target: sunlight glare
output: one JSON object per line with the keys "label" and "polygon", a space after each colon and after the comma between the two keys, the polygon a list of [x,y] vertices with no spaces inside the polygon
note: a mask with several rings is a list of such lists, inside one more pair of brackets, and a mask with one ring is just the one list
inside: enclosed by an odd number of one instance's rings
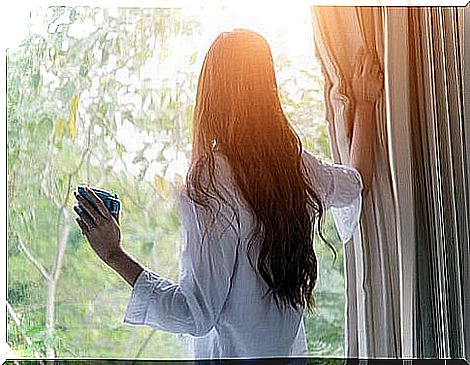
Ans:
{"label": "sunlight glare", "polygon": [[[245,27],[260,32],[274,48],[282,37],[285,41],[282,45],[283,50],[290,55],[296,55],[305,53],[306,49],[310,49],[311,35],[312,31],[310,14],[308,5],[296,3],[288,4],[284,3],[281,5],[278,3],[267,4],[263,2],[237,2],[233,1],[228,3],[224,12],[225,18],[220,20],[220,24],[227,28]],[[282,28],[282,34],[279,33]]]}

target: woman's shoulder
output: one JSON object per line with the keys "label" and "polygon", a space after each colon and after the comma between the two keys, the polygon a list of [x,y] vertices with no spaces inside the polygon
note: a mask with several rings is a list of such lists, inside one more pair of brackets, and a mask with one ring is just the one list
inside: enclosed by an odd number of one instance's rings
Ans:
{"label": "woman's shoulder", "polygon": [[342,206],[347,204],[355,197],[360,194],[363,189],[362,177],[358,170],[351,165],[335,163],[327,161],[321,157],[315,155],[309,151],[304,150],[303,154],[306,165],[307,173],[312,180],[314,184],[322,190],[324,196],[328,201],[327,205],[336,206]]}
{"label": "woman's shoulder", "polygon": [[216,150],[212,155],[211,161],[206,160],[202,160],[196,164],[191,165],[188,170],[186,181],[186,185],[189,184],[191,189],[196,185],[206,191],[213,192],[214,187],[219,192],[225,192],[228,190],[232,190],[235,188],[233,174],[229,160],[224,154]]}
{"label": "woman's shoulder", "polygon": [[303,148],[302,153],[303,159],[306,163],[307,167],[314,173],[312,174],[321,176],[326,175],[328,176],[332,174],[343,174],[343,173],[356,175],[360,173],[352,166],[347,164],[331,162],[326,159],[325,157],[317,155]]}
{"label": "woman's shoulder", "polygon": [[196,176],[196,175],[205,180],[209,177],[210,171],[214,177],[223,177],[231,172],[230,168],[230,164],[227,157],[223,153],[215,150],[209,158],[200,158],[195,162],[191,163],[187,172],[187,177],[192,178]]}
{"label": "woman's shoulder", "polygon": [[331,163],[327,161],[322,157],[304,148],[303,148],[301,153],[302,159],[307,170],[307,174],[311,177],[318,178],[328,173],[328,167],[330,167]]}
{"label": "woman's shoulder", "polygon": [[303,147],[302,150],[301,154],[302,158],[308,162],[312,162],[313,160],[317,160],[317,156],[315,156],[312,152],[308,150]]}

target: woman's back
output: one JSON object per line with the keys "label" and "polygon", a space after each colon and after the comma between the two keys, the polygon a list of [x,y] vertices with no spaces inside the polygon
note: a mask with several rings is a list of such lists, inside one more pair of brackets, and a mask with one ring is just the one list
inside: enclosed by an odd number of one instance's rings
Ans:
{"label": "woman's back", "polygon": [[[272,55],[267,41],[257,33],[245,30],[221,33],[207,52],[199,78],[193,122],[193,138],[191,164],[180,201],[185,238],[180,260],[180,275],[177,283],[144,267],[129,256],[120,246],[120,232],[117,220],[109,215],[102,201],[90,191],[100,208],[98,213],[84,197],[77,197],[89,214],[76,210],[80,217],[78,224],[95,250],[107,263],[118,271],[133,288],[124,318],[125,323],[145,325],[169,332],[192,335],[195,358],[239,357],[259,357],[305,355],[307,350],[302,319],[303,309],[313,307],[313,291],[317,278],[317,262],[311,235],[316,232],[326,242],[321,225],[324,210],[330,207],[342,242],[349,241],[359,222],[363,185],[360,173],[352,167],[324,162],[302,148],[300,138],[291,125],[283,111],[276,82]],[[353,133],[352,158],[370,182],[370,138],[359,129]],[[218,202],[214,216],[204,209],[211,202]],[[364,91],[362,83],[356,83],[356,89]]]}
{"label": "woman's back", "polygon": [[[313,307],[313,291],[317,278],[317,261],[311,235],[315,231],[324,239],[321,223],[324,209],[331,207],[342,241],[348,240],[357,225],[360,210],[362,182],[358,172],[346,166],[325,163],[307,151],[302,149],[300,138],[291,125],[283,110],[276,81],[273,57],[268,43],[260,34],[247,30],[240,29],[220,34],[206,53],[198,83],[193,121],[193,138],[191,163],[180,203],[185,236],[180,264],[181,270],[178,284],[147,270],[137,278],[125,320],[130,323],[144,324],[175,333],[188,333],[194,337],[195,358],[240,357],[259,357],[305,355],[307,351],[302,320],[303,309]],[[212,205],[215,211],[205,210]]]}
{"label": "woman's back", "polygon": [[[235,208],[235,212],[239,217],[240,225],[234,218],[234,213],[227,204],[222,204],[205,242],[201,245],[202,232],[207,225],[207,216],[204,210],[196,205],[185,196],[182,195],[181,204],[185,237],[185,244],[180,263],[181,269],[180,281],[181,289],[187,300],[187,304],[195,322],[192,338],[195,358],[242,357],[270,357],[307,356],[307,348],[302,318],[303,310],[296,310],[289,306],[284,309],[277,306],[272,295],[264,295],[269,287],[259,274],[251,266],[248,259],[248,239],[253,223],[253,217],[238,189],[234,181],[228,160],[221,153],[215,153],[215,185],[225,192],[223,197]],[[325,163],[304,149],[302,156],[306,166],[309,179],[318,189],[327,206],[350,209],[359,202],[362,185],[359,173],[350,167]],[[257,258],[260,236],[254,244],[253,263]]]}
{"label": "woman's back", "polygon": [[[205,338],[195,338],[194,349],[196,358],[219,357],[251,357],[288,356],[292,355],[292,345],[299,329],[299,325],[302,318],[302,312],[293,310],[290,306],[285,310],[279,309],[276,305],[272,295],[264,296],[269,287],[261,277],[250,265],[247,255],[248,249],[247,245],[250,232],[253,222],[253,218],[232,180],[223,178],[216,181],[223,181],[229,191],[234,192],[235,199],[231,199],[230,203],[235,203],[240,219],[239,232],[235,231],[237,227],[234,219],[232,229],[226,229],[223,224],[217,223],[221,231],[220,238],[207,243],[211,245],[217,245],[223,250],[223,254],[231,260],[221,260],[228,264],[226,269],[230,279],[229,283],[218,280],[210,283],[213,291],[224,292],[227,284],[229,288],[226,298],[221,298],[224,302],[220,313],[216,320],[214,327]],[[229,167],[224,157],[219,157],[217,164],[220,172],[225,177],[230,175]],[[307,355],[305,342],[303,342],[295,355]],[[253,262],[257,262],[259,238],[254,245]],[[232,213],[227,207],[223,207],[219,215]],[[299,337],[298,342],[305,341],[304,337]]]}

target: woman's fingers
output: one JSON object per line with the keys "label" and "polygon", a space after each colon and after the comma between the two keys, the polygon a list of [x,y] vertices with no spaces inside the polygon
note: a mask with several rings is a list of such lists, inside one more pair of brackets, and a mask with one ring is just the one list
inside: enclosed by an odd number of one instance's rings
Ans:
{"label": "woman's fingers", "polygon": [[86,190],[88,194],[93,200],[96,204],[98,209],[97,210],[100,215],[104,218],[108,220],[110,219],[109,214],[110,214],[104,203],[95,193],[95,192],[87,187],[85,187]]}
{"label": "woman's fingers", "polygon": [[74,192],[74,194],[76,198],[81,205],[82,207],[85,211],[91,217],[93,221],[96,221],[99,213],[95,207],[83,196],[80,193]]}
{"label": "woman's fingers", "polygon": [[374,73],[381,73],[381,70],[374,54],[368,50],[364,46],[360,46],[357,51],[355,58],[355,62],[354,69],[353,73],[358,76],[362,74],[368,75]]}
{"label": "woman's fingers", "polygon": [[374,55],[371,51],[367,50],[363,47],[360,48],[360,52],[362,59],[363,69],[363,73],[366,75],[370,74],[379,70],[378,63],[375,56]]}
{"label": "woman's fingers", "polygon": [[366,75],[372,72],[372,68],[374,65],[372,55],[371,53],[367,53],[364,60],[364,66],[363,70]]}
{"label": "woman's fingers", "polygon": [[366,72],[369,74],[369,78],[374,81],[377,85],[377,87],[382,88],[383,84],[383,73],[379,63],[378,59],[371,54],[370,54],[367,61],[367,67]]}
{"label": "woman's fingers", "polygon": [[356,76],[360,75],[362,71],[363,63],[364,50],[362,46],[358,49],[358,50],[355,57],[354,71],[353,72]]}
{"label": "woman's fingers", "polygon": [[79,226],[83,235],[87,235],[86,234],[88,230],[88,227],[86,225],[80,218],[76,218],[75,220]]}
{"label": "woman's fingers", "polygon": [[364,46],[360,46],[357,51],[356,54],[356,58],[359,62],[362,59],[365,53],[365,49]]}
{"label": "woman's fingers", "polygon": [[363,46],[360,46],[357,50],[355,57],[355,61],[352,79],[351,81],[352,91],[355,98],[359,101],[365,100],[368,101],[374,101],[379,97],[383,87],[383,73],[378,59],[375,53]]}
{"label": "woman's fingers", "polygon": [[374,70],[377,75],[377,76],[381,81],[383,78],[383,72],[379,64],[377,62],[375,65],[375,70]]}
{"label": "woman's fingers", "polygon": [[358,78],[361,73],[361,66],[360,62],[357,62],[357,60],[354,66],[353,74],[353,78]]}
{"label": "woman's fingers", "polygon": [[93,226],[95,225],[95,223],[92,217],[85,211],[78,206],[74,206],[73,208],[75,212],[79,215],[80,219],[84,224],[87,231]]}
{"label": "woman's fingers", "polygon": [[81,205],[82,209],[84,209],[95,221],[96,217],[96,210],[90,202],[81,194],[74,191],[74,195],[77,200]]}

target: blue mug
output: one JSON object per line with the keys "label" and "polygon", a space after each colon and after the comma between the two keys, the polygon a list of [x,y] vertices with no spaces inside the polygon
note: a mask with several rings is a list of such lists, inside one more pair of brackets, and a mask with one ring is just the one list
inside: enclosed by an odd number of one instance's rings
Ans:
{"label": "blue mug", "polygon": [[[91,190],[101,199],[108,210],[114,217],[118,218],[119,216],[121,204],[118,195],[115,193],[111,193],[101,189],[90,187]],[[86,191],[84,186],[78,186],[77,189],[78,193],[82,195],[96,210],[97,208],[94,202],[91,198]],[[83,209],[80,203],[78,203],[79,208]]]}

